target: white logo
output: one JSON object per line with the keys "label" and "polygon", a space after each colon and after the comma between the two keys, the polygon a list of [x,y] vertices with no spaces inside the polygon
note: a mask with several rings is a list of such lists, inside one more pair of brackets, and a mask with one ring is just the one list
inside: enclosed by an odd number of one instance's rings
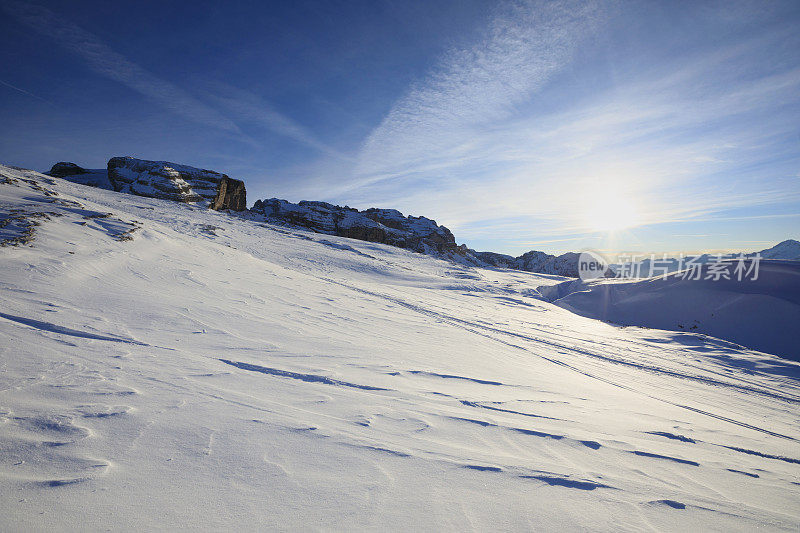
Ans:
{"label": "white logo", "polygon": [[578,266],[578,271],[580,279],[587,281],[603,277],[609,269],[609,262],[598,252],[589,250],[581,253],[579,257]]}

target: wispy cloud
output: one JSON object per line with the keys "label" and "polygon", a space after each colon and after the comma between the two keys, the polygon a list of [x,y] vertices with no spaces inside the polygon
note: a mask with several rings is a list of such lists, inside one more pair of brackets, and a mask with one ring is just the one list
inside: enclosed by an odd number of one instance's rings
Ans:
{"label": "wispy cloud", "polygon": [[294,140],[302,144],[331,156],[341,159],[348,159],[348,157],[318,139],[313,133],[293,119],[277,111],[271,104],[252,92],[220,82],[212,82],[207,84],[210,90],[208,94],[219,106],[235,117],[238,123],[242,124],[249,123]]}
{"label": "wispy cloud", "polygon": [[355,186],[392,178],[418,171],[427,171],[469,154],[472,135],[512,116],[516,106],[522,103],[568,62],[578,43],[596,29],[602,16],[595,2],[577,1],[556,1],[552,2],[517,2],[503,6],[491,22],[483,40],[471,48],[451,50],[428,77],[411,87],[405,96],[395,104],[382,122],[367,138],[360,153]]}
{"label": "wispy cloud", "polygon": [[53,103],[41,97],[26,90],[6,82],[0,79],[0,85],[10,88],[20,93],[41,101],[51,105],[53,105]]}
{"label": "wispy cloud", "polygon": [[0,3],[0,7],[10,15],[37,32],[52,39],[58,44],[81,58],[92,71],[118,82],[143,95],[176,114],[194,122],[235,133],[240,133],[238,126],[232,121],[211,107],[205,104],[174,84],[158,77],[115,51],[93,34],[68,21],[63,17],[44,7],[18,1],[9,0]]}
{"label": "wispy cloud", "polygon": [[412,86],[364,142],[353,180],[342,184],[337,197],[359,204],[381,203],[436,217],[454,229],[461,240],[487,240],[491,235],[521,244],[591,233],[584,214],[600,193],[629,197],[639,208],[641,225],[709,219],[726,211],[800,201],[800,193],[791,163],[798,160],[795,113],[788,112],[800,103],[800,69],[796,54],[778,58],[775,51],[793,41],[786,27],[750,33],[751,37],[691,50],[673,59],[658,50],[644,50],[639,60],[618,59],[613,83],[578,91],[559,100],[550,91],[548,106],[534,105],[556,73],[571,68],[576,52],[592,33],[602,29],[608,14],[591,4],[556,3],[515,3],[492,19],[485,39],[469,49],[450,52],[430,75]]}
{"label": "wispy cloud", "polygon": [[[0,7],[23,24],[48,37],[83,60],[88,67],[96,73],[118,82],[139,93],[172,112],[189,120],[237,135],[238,139],[256,148],[262,145],[261,141],[240,129],[246,126],[260,127],[275,134],[286,137],[329,156],[345,160],[349,158],[319,139],[309,130],[291,118],[280,112],[258,95],[222,82],[204,81],[209,90],[200,94],[209,105],[178,86],[157,76],[117,52],[93,34],[70,22],[60,15],[44,7],[17,0],[0,1]],[[41,98],[17,87],[0,80],[3,85],[36,98]]]}

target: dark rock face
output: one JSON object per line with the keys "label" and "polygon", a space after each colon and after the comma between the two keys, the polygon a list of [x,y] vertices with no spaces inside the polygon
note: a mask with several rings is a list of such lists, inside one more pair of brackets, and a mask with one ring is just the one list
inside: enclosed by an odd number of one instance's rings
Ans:
{"label": "dark rock face", "polygon": [[216,196],[210,207],[215,210],[221,210],[228,209],[236,211],[241,211],[245,210],[247,206],[246,201],[246,189],[243,181],[230,178],[224,175],[220,182],[219,188]]}
{"label": "dark rock face", "polygon": [[74,163],[68,162],[58,162],[52,166],[51,170],[47,174],[53,177],[63,178],[67,176],[79,175],[87,173],[87,170]]}
{"label": "dark rock face", "polygon": [[217,172],[163,161],[152,161],[137,159],[130,157],[114,157],[108,161],[108,178],[116,191],[181,202],[201,203],[217,210],[229,209],[239,211],[246,209],[246,192],[244,183]]}
{"label": "dark rock face", "polygon": [[372,208],[362,211],[346,206],[337,206],[325,202],[305,201],[296,204],[283,200],[273,198],[256,201],[251,211],[262,216],[266,220],[310,229],[318,232],[391,245],[417,252],[449,257],[466,255],[466,247],[456,245],[454,236],[446,227],[437,225],[435,221],[424,217],[405,216],[397,210]]}

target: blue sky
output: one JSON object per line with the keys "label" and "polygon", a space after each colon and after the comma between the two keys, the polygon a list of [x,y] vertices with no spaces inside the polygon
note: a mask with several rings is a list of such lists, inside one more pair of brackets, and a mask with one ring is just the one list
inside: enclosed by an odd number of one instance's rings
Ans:
{"label": "blue sky", "polygon": [[559,252],[589,248],[620,251],[663,252],[760,249],[800,234],[800,2],[482,2],[478,1],[250,2],[23,2],[0,0],[0,29],[5,41],[0,53],[0,162],[42,170],[63,159],[93,169],[117,154],[172,161],[221,171],[246,181],[249,201],[269,197],[325,200],[361,208],[380,206],[434,218],[472,248],[518,254],[531,249]]}

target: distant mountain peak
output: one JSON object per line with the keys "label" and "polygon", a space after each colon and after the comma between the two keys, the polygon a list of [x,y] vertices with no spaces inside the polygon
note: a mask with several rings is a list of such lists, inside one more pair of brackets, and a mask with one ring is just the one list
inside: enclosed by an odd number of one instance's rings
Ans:
{"label": "distant mountain peak", "polygon": [[770,248],[760,251],[759,253],[761,257],[766,259],[787,260],[800,260],[800,241],[792,239],[787,239]]}

